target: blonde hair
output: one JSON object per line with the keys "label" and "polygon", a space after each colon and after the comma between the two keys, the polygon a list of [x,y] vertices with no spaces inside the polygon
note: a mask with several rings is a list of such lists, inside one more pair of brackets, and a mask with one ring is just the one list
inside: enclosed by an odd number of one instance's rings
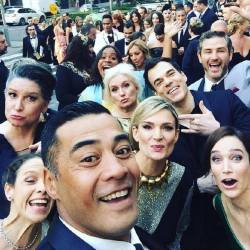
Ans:
{"label": "blonde hair", "polygon": [[228,24],[228,30],[231,35],[233,34],[239,29],[240,25],[243,25],[247,20],[247,19],[238,14],[235,14],[229,19]]}
{"label": "blonde hair", "polygon": [[145,59],[148,59],[150,57],[149,54],[149,50],[146,44],[143,40],[139,39],[137,39],[131,42],[130,43],[127,50],[128,60],[129,63],[133,65],[133,64],[129,56],[129,52],[132,47],[137,46],[139,49],[140,50],[142,51],[145,57]]}
{"label": "blonde hair", "polygon": [[104,86],[104,98],[105,104],[109,105],[107,106],[112,106],[113,102],[112,101],[109,84],[114,77],[121,75],[126,76],[134,85],[138,90],[137,98],[140,94],[140,86],[139,81],[135,75],[134,71],[133,66],[128,64],[122,63],[119,64],[109,69],[105,72],[105,75],[103,80]]}
{"label": "blonde hair", "polygon": [[139,150],[139,146],[137,142],[134,140],[132,131],[134,127],[138,128],[139,124],[149,117],[164,109],[170,112],[173,116],[175,120],[175,128],[178,129],[179,127],[178,115],[172,104],[167,101],[163,98],[159,96],[151,96],[140,103],[135,110],[131,119],[131,122],[129,132],[129,136],[133,149],[138,150]]}

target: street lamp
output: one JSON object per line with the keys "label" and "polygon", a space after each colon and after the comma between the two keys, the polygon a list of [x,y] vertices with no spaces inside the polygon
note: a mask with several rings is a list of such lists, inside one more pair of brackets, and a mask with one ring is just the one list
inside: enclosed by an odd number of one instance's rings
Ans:
{"label": "street lamp", "polygon": [[0,4],[2,19],[4,30],[4,32],[8,46],[11,46],[11,41],[10,41],[8,28],[6,22],[4,12],[5,14],[4,8],[5,7],[3,7],[6,1],[7,0],[0,0]]}

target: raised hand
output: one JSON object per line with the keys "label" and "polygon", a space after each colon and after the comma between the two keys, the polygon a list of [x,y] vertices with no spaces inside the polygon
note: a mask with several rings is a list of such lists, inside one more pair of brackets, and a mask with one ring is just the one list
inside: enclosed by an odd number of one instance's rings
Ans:
{"label": "raised hand", "polygon": [[203,114],[186,114],[180,115],[178,116],[180,124],[187,128],[185,129],[181,129],[181,132],[186,133],[193,133],[197,134],[208,135],[210,134],[218,128],[220,127],[220,124],[215,118],[211,111],[206,108],[202,100],[199,103],[199,107],[202,113]]}

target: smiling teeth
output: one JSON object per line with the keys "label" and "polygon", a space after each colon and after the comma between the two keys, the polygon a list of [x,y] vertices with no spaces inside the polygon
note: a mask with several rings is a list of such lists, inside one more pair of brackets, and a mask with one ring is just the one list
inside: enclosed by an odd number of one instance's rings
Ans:
{"label": "smiling teeth", "polygon": [[172,88],[169,92],[170,94],[176,90],[178,88],[176,87]]}
{"label": "smiling teeth", "polygon": [[126,196],[128,193],[128,189],[124,190],[118,192],[115,192],[106,196],[102,198],[101,199],[105,201],[109,201],[115,199]]}
{"label": "smiling teeth", "polygon": [[30,201],[30,203],[31,205],[36,204],[47,204],[48,202],[48,200],[42,199],[36,199],[38,200],[34,200]]}

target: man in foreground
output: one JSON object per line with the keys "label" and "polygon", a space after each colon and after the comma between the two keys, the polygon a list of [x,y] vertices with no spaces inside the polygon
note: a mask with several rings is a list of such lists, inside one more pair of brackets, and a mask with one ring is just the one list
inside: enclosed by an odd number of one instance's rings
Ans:
{"label": "man in foreground", "polygon": [[129,143],[128,136],[123,131],[117,120],[110,115],[109,111],[102,106],[94,102],[83,102],[70,105],[61,110],[49,120],[42,137],[42,156],[45,164],[51,172],[46,174],[46,185],[49,195],[56,200],[58,215],[54,220],[45,239],[37,250],[56,249],[60,250],[95,249],[140,249],[144,249],[142,244],[133,228],[137,218],[137,180],[139,173],[137,165]]}

